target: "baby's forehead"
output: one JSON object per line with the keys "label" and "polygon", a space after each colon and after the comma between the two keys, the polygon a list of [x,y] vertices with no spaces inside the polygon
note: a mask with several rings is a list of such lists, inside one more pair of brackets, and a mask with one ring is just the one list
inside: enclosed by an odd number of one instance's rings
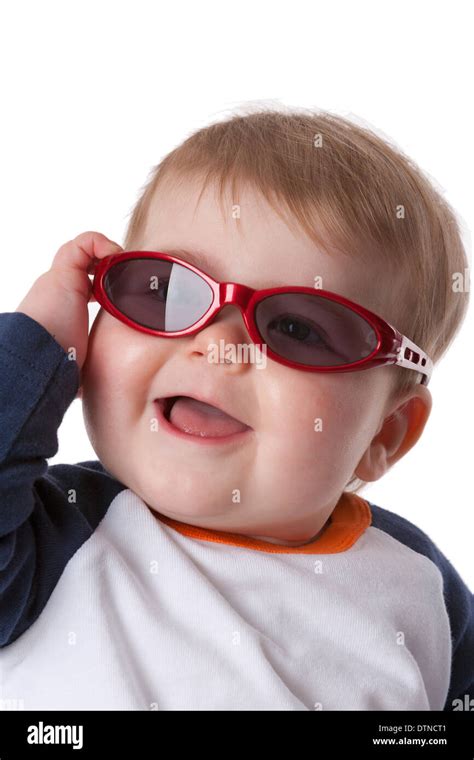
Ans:
{"label": "baby's forehead", "polygon": [[300,286],[329,291],[341,295],[378,314],[388,321],[392,321],[396,303],[388,291],[393,292],[393,280],[391,290],[381,276],[367,276],[359,266],[350,267],[345,262],[339,266],[333,259],[329,265],[321,256],[316,263],[314,253],[307,257],[301,254],[296,266],[294,258],[290,261],[285,255],[279,267],[274,257],[271,267],[266,268],[262,263],[258,268],[258,279],[255,278],[256,270],[254,258],[247,274],[244,266],[232,267],[232,260],[228,257],[224,257],[218,250],[214,253],[203,250],[195,246],[165,246],[143,248],[143,250],[156,250],[173,256],[193,265],[220,282],[237,282],[258,289]]}
{"label": "baby's forehead", "polygon": [[[236,210],[231,197],[225,195],[221,205],[214,186],[203,188],[199,181],[183,180],[178,184],[168,182],[154,191],[139,239],[139,250],[158,250],[171,253],[199,267],[218,281],[238,282],[259,289],[298,285],[326,290],[339,294],[378,314],[391,323],[398,310],[402,292],[401,273],[388,273],[386,261],[374,259],[371,263],[341,250],[326,250],[314,243],[292,218],[287,222],[263,198],[250,187],[243,189],[239,196],[240,204]],[[235,218],[233,211],[239,212]]]}

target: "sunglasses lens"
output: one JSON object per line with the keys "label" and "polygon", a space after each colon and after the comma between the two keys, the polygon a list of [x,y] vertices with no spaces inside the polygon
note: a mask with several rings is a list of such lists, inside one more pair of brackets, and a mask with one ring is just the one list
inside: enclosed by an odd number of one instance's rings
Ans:
{"label": "sunglasses lens", "polygon": [[376,347],[378,342],[375,330],[365,319],[347,307],[324,297],[301,293],[288,293],[269,296],[256,305],[255,320],[261,337],[271,350],[284,358],[303,365],[325,367],[349,364],[368,356]]}
{"label": "sunglasses lens", "polygon": [[108,297],[116,309],[133,321],[148,328],[166,332],[176,332],[190,327],[204,315],[213,301],[213,293],[210,287],[201,277],[185,267],[170,261],[154,258],[136,258],[117,262],[107,272],[104,278],[104,287]]}

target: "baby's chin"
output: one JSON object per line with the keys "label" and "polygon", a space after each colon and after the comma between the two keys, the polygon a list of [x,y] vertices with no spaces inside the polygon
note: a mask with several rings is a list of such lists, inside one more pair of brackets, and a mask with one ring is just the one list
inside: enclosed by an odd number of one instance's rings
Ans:
{"label": "baby's chin", "polygon": [[141,497],[152,514],[158,519],[162,516],[179,522],[188,524],[200,529],[250,535],[261,529],[261,525],[253,527],[251,517],[245,514],[245,507],[238,503],[226,503],[226,498],[210,500],[208,494],[202,494],[202,498],[185,499],[181,501],[174,492],[172,504],[167,504],[168,499],[147,498]]}
{"label": "baby's chin", "polygon": [[298,547],[315,540],[323,530],[324,526],[317,534],[305,539],[291,539],[272,535],[273,531],[269,525],[267,529],[261,525],[253,526],[245,520],[245,516],[233,514],[225,516],[208,514],[204,508],[201,512],[195,511],[191,513],[171,511],[165,513],[161,510],[156,510],[148,505],[151,513],[158,519],[165,517],[200,529],[215,531],[219,531],[279,545],[291,547]]}
{"label": "baby's chin", "polygon": [[191,524],[204,528],[219,530],[229,530],[232,528],[226,527],[234,522],[236,518],[236,505],[229,506],[227,513],[222,511],[222,503],[218,506],[205,502],[200,503],[195,500],[191,506],[188,502],[182,509],[176,509],[176,500],[173,504],[173,509],[168,509],[166,503],[154,501],[150,504],[150,500],[142,499],[150,510],[157,518],[164,516],[174,520]]}

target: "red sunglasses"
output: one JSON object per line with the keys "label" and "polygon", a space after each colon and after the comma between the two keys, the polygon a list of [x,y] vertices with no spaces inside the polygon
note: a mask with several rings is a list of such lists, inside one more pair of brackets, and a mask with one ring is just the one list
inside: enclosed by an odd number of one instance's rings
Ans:
{"label": "red sunglasses", "polygon": [[226,304],[234,304],[240,309],[249,336],[260,349],[264,345],[266,354],[277,362],[296,369],[318,372],[334,372],[357,371],[388,364],[396,364],[422,373],[421,384],[428,385],[434,365],[426,353],[379,316],[348,299],[328,291],[308,287],[292,286],[256,290],[242,284],[230,282],[219,283],[197,267],[175,256],[155,251],[128,251],[108,256],[96,263],[94,269],[93,294],[99,304],[113,316],[134,329],[161,337],[179,337],[192,335],[206,327]]}

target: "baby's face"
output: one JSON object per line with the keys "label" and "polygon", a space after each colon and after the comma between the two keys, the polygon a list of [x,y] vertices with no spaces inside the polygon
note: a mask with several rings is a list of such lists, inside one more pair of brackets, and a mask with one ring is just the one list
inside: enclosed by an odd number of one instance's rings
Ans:
{"label": "baby's face", "polygon": [[[193,525],[271,539],[282,543],[307,541],[320,531],[389,411],[392,366],[347,373],[311,373],[287,367],[268,358],[264,369],[254,363],[216,363],[209,360],[208,344],[251,344],[239,309],[226,305],[213,322],[194,336],[168,339],[137,332],[101,309],[91,329],[87,359],[81,376],[85,424],[96,454],[109,472],[140,496],[152,510]],[[293,285],[314,287],[315,277],[322,276],[322,287],[347,297],[393,321],[393,305],[374,293],[373,282],[384,282],[382,272],[367,270],[347,256],[328,256],[303,234],[290,229],[259,194],[248,188],[240,199],[240,218],[236,218],[230,197],[224,219],[212,187],[208,189],[197,206],[200,183],[189,181],[179,188],[170,184],[155,196],[143,235],[135,250],[199,249],[206,252],[208,262],[201,267],[217,280],[239,282],[256,289]],[[157,417],[155,398],[182,394],[185,387],[186,394],[221,399],[225,409],[252,428],[237,440],[204,445],[194,436],[178,437],[153,422]]]}

